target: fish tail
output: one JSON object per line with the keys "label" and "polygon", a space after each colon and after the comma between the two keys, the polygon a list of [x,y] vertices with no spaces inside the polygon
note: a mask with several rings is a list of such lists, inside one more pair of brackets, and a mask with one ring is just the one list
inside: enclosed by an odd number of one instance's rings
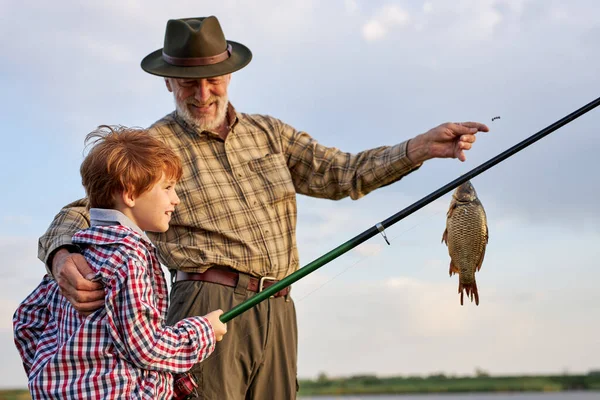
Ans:
{"label": "fish tail", "polygon": [[472,282],[474,283],[468,284],[464,284],[460,282],[459,283],[458,292],[461,296],[460,301],[461,301],[461,305],[463,305],[463,301],[464,293],[466,292],[468,299],[469,297],[472,303],[474,299],[477,306],[479,305],[479,298],[478,289],[475,281]]}

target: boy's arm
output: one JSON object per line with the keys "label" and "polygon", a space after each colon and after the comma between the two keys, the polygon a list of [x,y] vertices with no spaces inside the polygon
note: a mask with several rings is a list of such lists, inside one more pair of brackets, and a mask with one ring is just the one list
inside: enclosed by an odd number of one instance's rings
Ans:
{"label": "boy's arm", "polygon": [[[148,370],[160,370],[176,373],[186,372],[195,364],[205,359],[214,351],[216,340],[212,326],[205,317],[193,317],[184,319],[173,326],[165,326],[164,318],[155,299],[156,295],[152,286],[150,275],[153,271],[148,271],[146,262],[137,256],[132,257],[131,252],[125,263],[106,276],[111,280],[107,286],[106,306],[109,330],[115,347],[121,356],[140,368]],[[165,298],[159,301],[167,301],[165,287]],[[117,255],[115,266],[119,261]]]}
{"label": "boy's arm", "polygon": [[19,353],[22,359],[25,371],[28,376],[34,361],[36,352],[40,338],[51,319],[50,311],[48,309],[48,300],[54,296],[52,292],[56,290],[56,285],[53,289],[53,284],[51,278],[46,275],[41,283],[18,307],[13,316],[14,342]]}

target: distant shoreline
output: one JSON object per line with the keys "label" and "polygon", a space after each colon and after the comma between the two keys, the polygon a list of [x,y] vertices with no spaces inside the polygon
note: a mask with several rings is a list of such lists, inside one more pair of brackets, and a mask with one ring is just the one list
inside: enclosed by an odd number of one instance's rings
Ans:
{"label": "distant shoreline", "polygon": [[442,374],[433,375],[426,377],[389,377],[381,378],[374,375],[364,375],[341,378],[329,378],[322,373],[316,380],[299,379],[300,390],[299,395],[303,396],[326,395],[382,395],[405,394],[441,394],[516,392],[554,392],[577,391],[600,391],[600,372],[595,371],[585,375],[538,375],[516,376],[490,376],[484,373],[473,377],[448,377]]}

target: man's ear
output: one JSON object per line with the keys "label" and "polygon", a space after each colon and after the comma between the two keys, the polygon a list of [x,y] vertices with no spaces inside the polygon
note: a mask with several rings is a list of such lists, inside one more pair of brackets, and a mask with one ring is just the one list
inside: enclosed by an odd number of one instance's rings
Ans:
{"label": "man's ear", "polygon": [[165,78],[165,83],[168,90],[168,91],[172,93],[173,92],[173,88],[172,88],[170,80],[167,78]]}

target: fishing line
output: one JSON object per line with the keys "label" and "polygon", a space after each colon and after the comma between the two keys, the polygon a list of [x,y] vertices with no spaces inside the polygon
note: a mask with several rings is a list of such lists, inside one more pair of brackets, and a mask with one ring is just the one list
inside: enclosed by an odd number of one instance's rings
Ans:
{"label": "fishing line", "polygon": [[[309,292],[304,296],[297,299],[299,300],[294,300],[296,304],[306,299],[311,295],[342,275],[352,268],[366,260],[371,257],[375,256],[377,254],[367,254],[360,258],[352,264],[345,268],[323,283]],[[427,222],[429,222],[428,220],[441,213],[443,211],[439,211],[427,217],[426,221],[422,221],[403,231],[399,233],[391,239],[392,243],[397,238]],[[391,245],[391,243],[387,244]]]}
{"label": "fishing line", "polygon": [[[301,297],[292,300],[295,304],[299,304],[318,291],[338,278],[345,273],[359,264],[376,255],[377,254],[366,254],[324,282]],[[395,239],[400,237],[426,223],[429,223],[432,218],[446,211],[440,210],[429,215],[421,221],[397,234],[390,239],[391,243],[394,243]],[[215,350],[211,357],[216,358],[222,355],[227,349],[223,350],[219,350],[218,343]],[[243,341],[256,333],[251,332],[241,338]],[[258,326],[259,331],[269,323],[267,322]],[[288,313],[291,308],[286,308],[282,313]],[[236,328],[239,329],[248,325],[246,324]]]}

